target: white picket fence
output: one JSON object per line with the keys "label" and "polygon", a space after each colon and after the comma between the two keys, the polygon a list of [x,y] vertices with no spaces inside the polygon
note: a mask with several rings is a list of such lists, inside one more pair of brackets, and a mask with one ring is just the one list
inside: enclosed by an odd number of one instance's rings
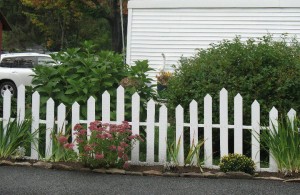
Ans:
{"label": "white picket fence", "polygon": [[[241,95],[237,94],[234,99],[234,125],[228,125],[228,92],[223,88],[220,92],[220,124],[212,124],[212,98],[208,93],[204,99],[204,124],[199,124],[198,113],[198,105],[196,101],[191,101],[189,108],[190,123],[184,122],[184,111],[182,106],[178,105],[175,112],[176,122],[176,144],[180,143],[180,148],[178,158],[179,165],[184,165],[184,150],[183,139],[190,139],[190,145],[198,143],[198,127],[204,128],[204,166],[210,168],[219,168],[213,164],[213,151],[212,128],[220,128],[220,156],[228,155],[228,133],[229,129],[234,129],[234,153],[243,153],[243,130],[251,130],[252,134],[251,141],[252,158],[256,165],[257,171],[265,171],[274,172],[278,171],[276,163],[270,154],[269,168],[260,168],[260,146],[258,136],[260,132],[260,104],[255,100],[251,106],[251,126],[247,126],[243,125],[243,100]],[[168,111],[166,106],[162,105],[159,109],[159,121],[155,121],[155,102],[151,99],[147,104],[147,119],[144,123],[140,121],[140,97],[136,92],[132,97],[132,118],[131,122],[133,134],[139,134],[140,126],[146,126],[146,162],[140,162],[139,153],[139,142],[135,142],[132,149],[131,156],[131,164],[144,164],[148,165],[163,164],[167,161],[167,130],[169,125],[168,120]],[[57,108],[57,114],[55,118],[55,106],[52,97],[47,101],[46,110],[46,120],[40,119],[40,96],[38,92],[32,94],[32,133],[38,129],[40,124],[46,124],[46,157],[51,156],[52,142],[51,135],[54,125],[64,133],[66,128],[66,105],[60,104]],[[117,90],[116,121],[110,121],[110,95],[107,91],[102,94],[102,122],[116,124],[121,123],[124,119],[125,108],[124,90],[121,85]],[[87,102],[87,120],[80,119],[80,106],[76,101],[72,106],[72,127],[79,123],[88,125],[95,120],[95,111],[96,103],[94,98],[90,97]],[[17,111],[17,115],[19,122],[25,120],[25,86],[18,87]],[[3,127],[7,125],[11,115],[11,95],[9,91],[6,91],[3,98],[3,120]],[[155,127],[159,128],[159,147],[158,162],[155,162],[155,152],[154,148],[155,138]],[[278,111],[273,107],[269,114],[270,125],[273,124],[278,127]],[[38,159],[37,144],[32,143],[31,156],[32,159]],[[288,116],[292,121],[296,115],[296,111],[292,109],[288,112]],[[183,134],[184,127],[188,127],[190,132],[190,137],[184,137]],[[75,139],[74,130],[72,130],[72,139]],[[89,129],[87,134],[90,135]],[[40,135],[36,134],[37,138]]]}

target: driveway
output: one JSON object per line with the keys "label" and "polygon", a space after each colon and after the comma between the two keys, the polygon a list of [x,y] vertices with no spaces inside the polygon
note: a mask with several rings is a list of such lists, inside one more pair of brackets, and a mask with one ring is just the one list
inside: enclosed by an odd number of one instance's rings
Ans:
{"label": "driveway", "polygon": [[137,194],[198,194],[239,194],[244,195],[251,194],[255,195],[262,194],[294,194],[292,195],[300,194],[300,183],[286,183],[275,181],[251,180],[219,179],[164,177],[136,176],[124,175],[111,175],[88,172],[68,171],[64,171],[41,169],[30,167],[20,167],[2,166],[0,169],[0,194],[61,194]]}

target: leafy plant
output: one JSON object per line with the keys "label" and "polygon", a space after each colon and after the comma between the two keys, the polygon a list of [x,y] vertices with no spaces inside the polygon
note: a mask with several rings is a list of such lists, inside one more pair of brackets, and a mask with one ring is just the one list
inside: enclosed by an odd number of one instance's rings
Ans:
{"label": "leafy plant", "polygon": [[129,165],[127,164],[128,158],[128,154],[131,149],[131,145],[132,141],[138,140],[143,141],[141,137],[137,135],[132,135],[131,127],[128,122],[124,122],[120,125],[104,124],[98,121],[96,121],[91,123],[89,129],[91,130],[91,134],[89,138],[87,136],[87,130],[80,125],[79,124],[74,127],[77,136],[76,141],[78,143],[79,155],[81,162],[86,166],[92,168],[105,167],[105,168],[112,167],[125,168]]}
{"label": "leafy plant", "polygon": [[[200,159],[200,150],[202,146],[203,148],[204,142],[205,141],[200,141],[202,142],[198,142],[198,143],[196,146],[193,142],[192,146],[191,146],[187,156],[185,160],[185,165],[194,165],[200,168],[200,171],[203,172],[202,167],[202,163]],[[194,164],[194,160],[196,160],[197,164]]]}
{"label": "leafy plant", "polygon": [[[193,99],[199,102],[199,110],[203,110],[203,98],[209,93],[213,99],[213,112],[218,114],[219,96],[219,91],[224,87],[228,90],[229,104],[229,108],[233,108],[233,98],[236,94],[241,93],[243,100],[244,110],[249,111],[244,113],[244,121],[250,124],[250,106],[255,99],[260,103],[262,112],[267,114],[273,105],[280,110],[287,111],[292,107],[296,110],[300,110],[300,43],[295,39],[283,35],[281,39],[273,39],[272,35],[268,35],[258,39],[249,39],[243,42],[239,36],[232,40],[225,40],[219,43],[213,44],[208,49],[200,49],[195,56],[188,58],[182,58],[178,67],[169,81],[166,96],[168,100],[168,108],[175,109],[178,104],[182,105],[184,109],[188,110],[189,104]],[[213,119],[217,123],[220,117],[214,116]],[[233,115],[229,115],[229,121],[233,121]],[[262,116],[262,120],[267,120],[266,114]],[[233,109],[229,111],[234,113]]]}
{"label": "leafy plant", "polygon": [[255,164],[251,158],[244,156],[246,155],[236,154],[229,154],[229,155],[222,157],[219,166],[220,166],[220,170],[224,172],[237,171],[239,171],[247,173],[253,175],[255,170]]}
{"label": "leafy plant", "polygon": [[[191,166],[195,165],[195,166],[199,167],[201,172],[203,171],[202,168],[202,163],[200,159],[200,150],[204,143],[204,141],[202,141],[197,144],[198,145],[192,144],[192,146],[190,148],[188,153],[184,161],[184,166]],[[168,147],[167,148],[168,154],[170,158],[171,162],[171,165],[178,167],[179,165],[178,158],[180,147],[181,140],[181,136],[180,136],[176,146],[176,142],[174,142],[170,144],[167,142]],[[193,164],[194,162],[195,159],[197,163],[198,164]]]}
{"label": "leafy plant", "polygon": [[70,136],[63,135],[60,133],[57,134],[53,133],[52,136],[53,144],[52,151],[52,155],[47,159],[46,159],[47,161],[60,162],[72,162],[77,161],[77,154],[73,149],[74,145],[73,143],[69,143],[68,140]]}
{"label": "leafy plant", "polygon": [[[7,126],[5,128],[1,123],[0,130],[0,158],[11,158],[15,153],[19,146],[20,147],[27,147],[34,139],[34,134],[36,133],[31,134],[31,120],[24,120],[24,121],[20,123],[19,124],[15,118],[13,121],[9,122]],[[6,132],[5,134],[5,130],[6,128]]]}
{"label": "leafy plant", "polygon": [[[125,85],[127,105],[132,94],[136,92],[141,96],[141,102],[146,103],[149,99],[154,97],[155,93],[151,86],[152,79],[147,78],[146,73],[151,70],[148,65],[148,61],[137,61],[135,66],[130,67],[123,63],[123,59],[121,55],[108,51],[101,51],[99,52],[94,49],[94,45],[90,42],[85,42],[81,48],[71,48],[64,52],[60,52],[52,56],[57,61],[61,64],[57,66],[37,66],[34,71],[35,75],[33,79],[34,89],[40,93],[42,104],[45,104],[48,98],[52,97],[56,104],[63,103],[69,108],[76,100],[81,106],[81,116],[86,116],[86,111],[87,109],[86,102],[91,95],[97,100],[100,99],[103,93],[107,90],[111,96],[112,107],[111,108],[113,117],[115,114],[116,90],[125,78],[126,79],[133,81],[131,85]],[[100,113],[100,106],[96,106],[97,113]]]}
{"label": "leafy plant", "polygon": [[289,118],[281,118],[278,122],[278,131],[276,130],[277,128],[273,123],[271,127],[266,130],[261,131],[260,139],[261,145],[270,150],[272,155],[276,162],[278,166],[279,171],[285,174],[285,175],[289,175],[294,173],[298,173],[300,170],[300,133],[298,130],[300,123],[299,119],[295,118],[292,123]]}

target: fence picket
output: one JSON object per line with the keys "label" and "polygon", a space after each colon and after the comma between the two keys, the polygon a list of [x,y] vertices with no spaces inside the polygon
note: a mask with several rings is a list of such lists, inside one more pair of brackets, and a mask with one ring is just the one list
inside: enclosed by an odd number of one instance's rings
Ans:
{"label": "fence picket", "polygon": [[228,93],[226,89],[224,87],[220,92],[220,157],[222,157],[226,155],[228,155]]}
{"label": "fence picket", "polygon": [[91,122],[95,121],[95,98],[91,96],[88,100],[87,105],[87,139],[90,139],[91,131],[89,128]]}
{"label": "fence picket", "polygon": [[73,102],[72,109],[72,141],[74,144],[74,151],[78,153],[77,140],[76,142],[77,135],[74,133],[76,132],[74,128],[76,124],[79,124],[80,122],[80,106],[76,101],[74,104]]}
{"label": "fence picket", "polygon": [[256,100],[252,103],[251,108],[251,120],[252,130],[251,135],[251,151],[252,159],[254,162],[256,166],[256,170],[259,170],[260,168],[260,136],[259,138],[260,132],[260,107],[259,103]]}
{"label": "fence picket", "polygon": [[241,95],[239,94],[237,94],[234,99],[234,153],[236,153],[243,154],[243,99]]}
{"label": "fence picket", "polygon": [[[190,116],[190,148],[194,148],[198,143],[198,103],[194,100],[189,104]],[[195,155],[192,161],[193,166],[194,165],[197,165],[197,159],[198,159]]]}
{"label": "fence picket", "polygon": [[25,87],[24,85],[20,85],[18,88],[17,109],[17,118],[18,124],[22,123],[24,121],[25,117]]}
{"label": "fence picket", "polygon": [[146,135],[146,141],[147,147],[146,156],[147,162],[151,164],[152,163],[154,162],[154,155],[155,131],[155,103],[152,99],[148,101],[147,106],[147,116]]}
{"label": "fence picket", "polygon": [[46,159],[49,159],[51,157],[52,153],[52,149],[53,143],[52,136],[54,129],[53,130],[54,126],[55,118],[54,120],[55,107],[54,102],[52,98],[48,99],[46,107],[46,140],[45,155]]}
{"label": "fence picket", "polygon": [[294,109],[290,109],[290,110],[287,115],[288,116],[288,120],[289,119],[293,129],[294,129],[294,121],[296,117],[296,111]]}
{"label": "fence picket", "polygon": [[124,112],[125,106],[124,88],[121,86],[120,85],[117,89],[117,106],[116,113],[117,111],[116,116],[117,114],[116,120],[118,124],[122,123],[125,119],[124,115],[125,111]]}
{"label": "fence picket", "polygon": [[31,159],[38,159],[38,144],[39,132],[38,132],[40,120],[39,116],[40,112],[40,96],[38,92],[34,92],[32,96],[32,122],[31,131],[34,135],[35,133],[35,138],[33,142],[31,144]]}
{"label": "fence picket", "polygon": [[3,107],[3,123],[4,135],[6,135],[7,130],[7,126],[9,123],[9,122],[11,115],[11,94],[9,90],[7,90],[4,92]]}
{"label": "fence picket", "polygon": [[102,122],[105,123],[110,123],[110,93],[109,95],[108,91],[105,91],[102,95]]}
{"label": "fence picket", "polygon": [[[134,93],[134,94],[132,97],[132,134],[135,135],[139,135],[140,117],[140,95],[139,97],[138,93]],[[138,163],[139,161],[139,145],[140,145],[138,140],[134,142],[133,143],[131,153],[131,162],[134,163]]]}
{"label": "fence picket", "polygon": [[63,134],[61,135],[65,135],[66,123],[65,124],[66,114],[66,107],[65,105],[61,103],[58,107],[57,116],[57,132]]}
{"label": "fence picket", "polygon": [[167,160],[167,135],[168,125],[167,116],[168,118],[167,107],[164,105],[162,105],[159,110],[159,162],[161,163],[165,163]]}
{"label": "fence picket", "polygon": [[207,94],[204,99],[204,142],[204,165],[208,167],[211,167],[213,164],[213,159],[212,140],[212,97],[208,94]]}
{"label": "fence picket", "polygon": [[[279,132],[278,131],[278,112],[276,108],[274,107],[273,107],[270,112],[269,115],[269,126],[270,130],[274,132],[275,131]],[[269,168],[271,172],[277,172],[278,170],[277,164],[272,154],[272,151],[269,151],[270,155],[269,162]]]}
{"label": "fence picket", "polygon": [[180,105],[179,104],[176,108],[175,112],[176,116],[176,148],[179,147],[179,149],[177,159],[180,166],[183,166],[184,164],[184,129],[184,116],[183,107]]}

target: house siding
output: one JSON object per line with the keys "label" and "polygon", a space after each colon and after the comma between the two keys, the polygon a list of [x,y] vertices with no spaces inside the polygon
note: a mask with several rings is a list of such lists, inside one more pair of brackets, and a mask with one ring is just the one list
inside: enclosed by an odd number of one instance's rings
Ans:
{"label": "house siding", "polygon": [[[217,43],[225,39],[232,39],[238,35],[244,40],[251,38],[261,37],[269,33],[274,35],[274,37],[280,37],[284,33],[300,37],[300,8],[281,7],[277,5],[273,7],[213,7],[161,8],[147,8],[146,5],[140,8],[129,7],[128,35],[127,44],[127,63],[133,65],[134,61],[148,59],[150,66],[156,70],[150,73],[149,76],[154,78],[157,73],[163,66],[162,52],[166,57],[166,70],[172,70],[171,65],[177,65],[181,56],[186,57],[193,56],[198,48],[207,48],[212,43]],[[140,2],[136,0],[132,2]]]}

